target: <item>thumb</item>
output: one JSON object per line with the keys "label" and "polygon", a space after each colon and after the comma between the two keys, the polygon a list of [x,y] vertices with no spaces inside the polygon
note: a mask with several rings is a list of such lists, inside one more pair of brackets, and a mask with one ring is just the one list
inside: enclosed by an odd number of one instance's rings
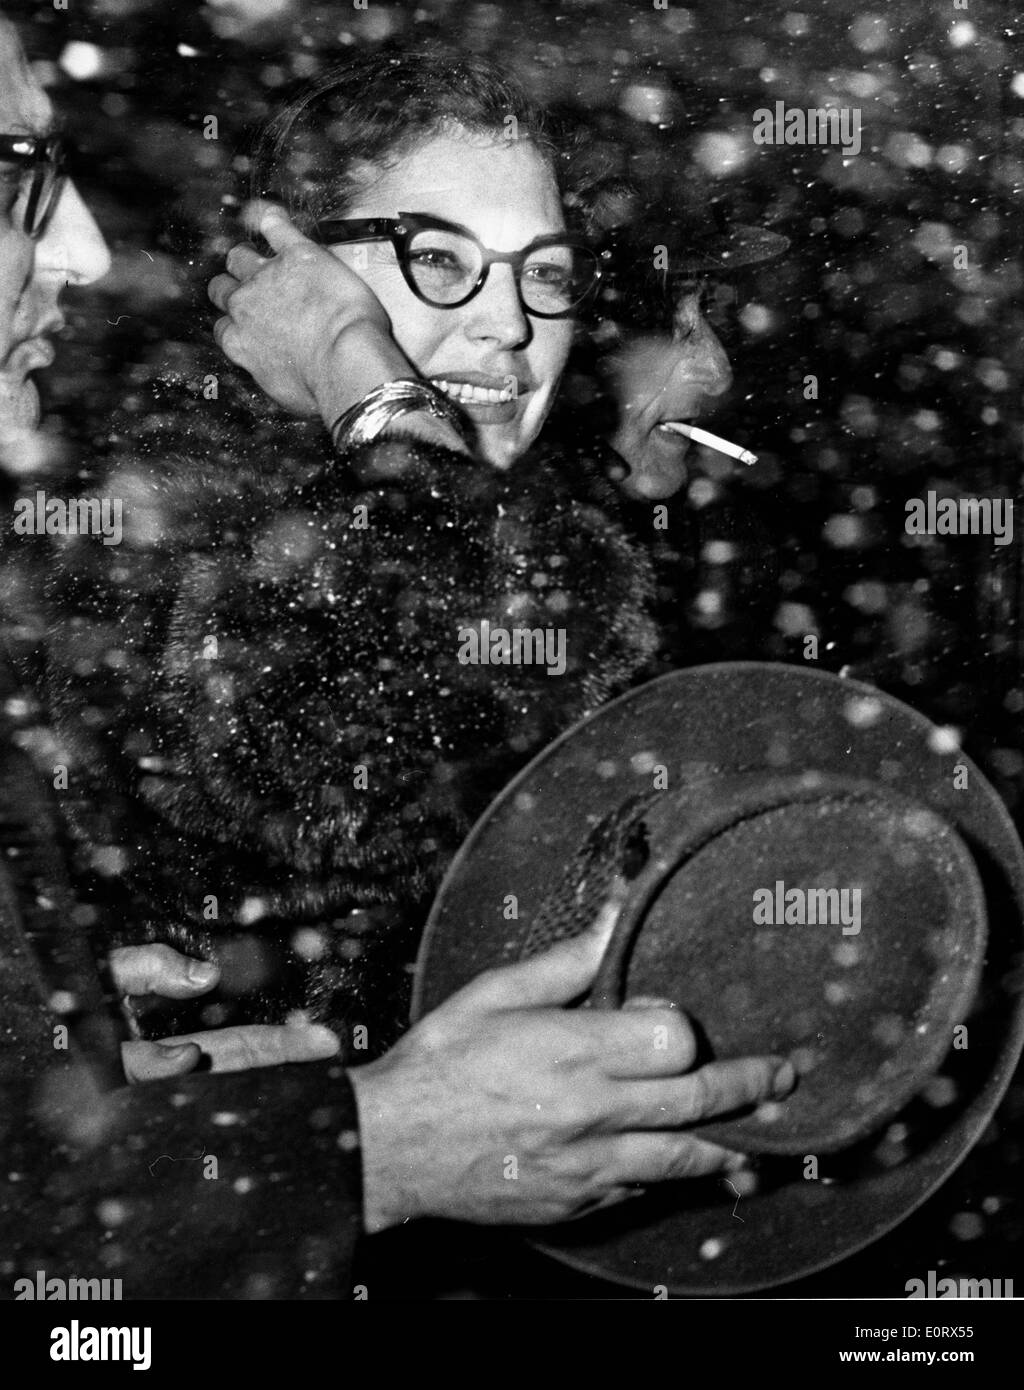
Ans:
{"label": "thumb", "polygon": [[201,1048],[194,1042],[170,1045],[157,1042],[135,1041],[122,1043],[122,1062],[126,1078],[131,1083],[163,1080],[184,1075],[194,1070],[202,1056]]}
{"label": "thumb", "polygon": [[152,993],[164,998],[190,999],[211,989],[220,977],[216,962],[187,957],[164,943],[153,943],[139,946],[117,947],[110,951],[108,958],[112,979],[119,992],[130,996]]}
{"label": "thumb", "polygon": [[592,925],[575,938],[558,943],[542,954],[522,962],[488,971],[460,992],[463,1002],[473,1008],[486,1010],[566,1005],[584,993],[593,982],[621,912],[627,890],[626,882],[617,876],[606,900]]}

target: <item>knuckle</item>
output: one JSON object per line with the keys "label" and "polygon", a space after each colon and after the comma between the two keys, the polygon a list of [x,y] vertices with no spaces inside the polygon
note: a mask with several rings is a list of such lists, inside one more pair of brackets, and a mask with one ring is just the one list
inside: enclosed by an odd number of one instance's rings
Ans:
{"label": "knuckle", "polygon": [[703,1170],[698,1149],[689,1141],[681,1141],[674,1144],[667,1157],[664,1176],[668,1180],[684,1179],[699,1175]]}
{"label": "knuckle", "polygon": [[686,1077],[686,1096],[684,1108],[687,1122],[693,1122],[713,1112],[718,1092],[712,1077],[705,1067]]}
{"label": "knuckle", "polygon": [[577,1139],[612,1128],[615,1120],[614,1108],[600,1092],[586,1090],[582,1091],[575,1085],[563,1093],[557,1116],[561,1128]]}
{"label": "knuckle", "polygon": [[602,1198],[609,1188],[616,1180],[612,1172],[612,1165],[602,1160],[602,1154],[590,1151],[592,1146],[576,1146],[568,1151],[561,1165],[561,1177],[566,1201],[570,1203],[575,1210]]}
{"label": "knuckle", "polygon": [[580,1021],[569,1014],[558,1020],[562,1024],[557,1039],[557,1064],[566,1070],[576,1072],[592,1068],[596,1062],[605,1055],[606,1049],[593,1031],[580,1025]]}
{"label": "knuckle", "polygon": [[477,975],[467,988],[475,992],[489,993],[502,987],[507,977],[508,967],[490,966]]}
{"label": "knuckle", "polygon": [[447,1035],[444,1020],[445,1016],[440,1009],[429,1013],[417,1022],[413,1030],[399,1043],[399,1048],[408,1040],[410,1046],[414,1044],[428,1052],[436,1052],[444,1047]]}

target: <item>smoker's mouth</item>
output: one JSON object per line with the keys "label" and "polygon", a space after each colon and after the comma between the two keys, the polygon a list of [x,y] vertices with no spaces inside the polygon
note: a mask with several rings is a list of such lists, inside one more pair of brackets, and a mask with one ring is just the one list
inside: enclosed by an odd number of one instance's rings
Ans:
{"label": "smoker's mouth", "polygon": [[673,425],[682,424],[690,426],[695,426],[698,417],[694,416],[678,416],[668,420],[659,421],[655,428],[664,435],[678,439],[680,438],[677,431],[673,430]]}

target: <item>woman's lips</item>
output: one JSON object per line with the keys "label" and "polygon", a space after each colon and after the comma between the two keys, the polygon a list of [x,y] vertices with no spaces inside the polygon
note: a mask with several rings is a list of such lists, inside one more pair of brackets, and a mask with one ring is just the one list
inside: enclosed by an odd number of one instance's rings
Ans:
{"label": "woman's lips", "polygon": [[437,375],[430,380],[469,417],[479,423],[508,423],[515,419],[523,386],[513,374],[504,377],[480,373]]}

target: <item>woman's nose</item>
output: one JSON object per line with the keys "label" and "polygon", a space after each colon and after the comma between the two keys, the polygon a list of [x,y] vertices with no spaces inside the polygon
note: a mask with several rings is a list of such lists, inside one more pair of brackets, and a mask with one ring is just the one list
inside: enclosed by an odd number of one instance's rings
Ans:
{"label": "woman's nose", "polygon": [[530,326],[521,302],[515,276],[511,266],[504,264],[491,265],[485,284],[477,295],[465,307],[471,317],[468,327],[469,336],[494,340],[499,346],[507,348],[519,346],[530,337]]}
{"label": "woman's nose", "polygon": [[701,310],[700,296],[695,294],[682,296],[676,306],[673,318],[673,343],[680,356],[680,366],[684,368],[688,378],[698,380],[707,394],[713,396],[721,395],[728,391],[734,379],[727,354],[720,340]]}
{"label": "woman's nose", "polygon": [[110,252],[100,230],[73,183],[69,181],[64,187],[44,234],[36,246],[36,274],[54,273],[68,283],[79,285],[92,283],[107,274],[111,266]]}

